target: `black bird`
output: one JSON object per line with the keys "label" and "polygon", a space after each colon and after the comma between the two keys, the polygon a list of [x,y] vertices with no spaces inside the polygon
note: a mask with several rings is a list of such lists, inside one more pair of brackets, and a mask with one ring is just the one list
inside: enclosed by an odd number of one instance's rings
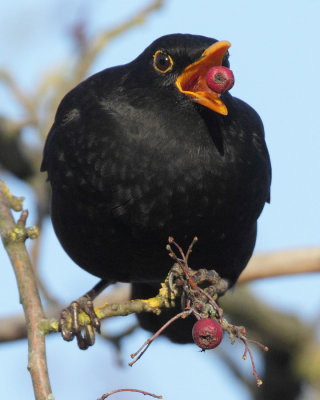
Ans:
{"label": "black bird", "polygon": [[[226,92],[220,95],[209,88],[205,80],[209,69],[214,66],[229,67],[229,43],[206,37],[184,34],[172,34],[157,39],[134,60],[128,64],[106,69],[92,76],[70,91],[61,102],[46,142],[41,170],[47,172],[52,188],[51,212],[54,229],[65,251],[82,268],[105,281],[133,282],[133,296],[156,294],[160,281],[165,278],[172,263],[164,247],[170,234],[184,249],[196,235],[200,238],[192,253],[191,266],[213,268],[233,286],[251,256],[255,245],[257,220],[270,194],[271,169],[262,123],[258,115],[249,105]],[[149,317],[141,316],[146,327],[151,329]],[[179,341],[179,335],[171,339]]]}

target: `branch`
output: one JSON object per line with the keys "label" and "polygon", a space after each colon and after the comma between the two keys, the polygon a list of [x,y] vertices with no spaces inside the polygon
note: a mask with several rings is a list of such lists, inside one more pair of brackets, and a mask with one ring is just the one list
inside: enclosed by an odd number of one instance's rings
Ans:
{"label": "branch", "polygon": [[78,67],[74,73],[74,80],[76,83],[82,80],[85,76],[88,70],[96,58],[110,41],[135,26],[143,23],[150,14],[163,6],[163,0],[153,0],[148,6],[141,10],[133,16],[126,21],[111,29],[105,32],[99,34],[90,42],[90,46],[86,46],[86,52],[83,54],[81,54],[81,62],[79,62]]}
{"label": "branch", "polygon": [[27,212],[23,211],[17,224],[14,221],[6,194],[8,190],[3,182],[0,180],[0,231],[2,240],[9,257],[15,273],[18,285],[21,302],[23,306],[28,330],[28,344],[29,348],[28,355],[28,366],[32,379],[35,396],[37,400],[52,399],[52,394],[49,380],[46,360],[45,343],[45,336],[40,327],[40,323],[45,317],[42,308],[33,270],[24,242],[27,237],[36,236],[36,229],[32,228],[26,229],[25,224],[27,217]]}
{"label": "branch", "polygon": [[38,118],[37,119],[36,107],[32,100],[28,97],[18,85],[15,80],[10,74],[9,72],[3,69],[0,69],[0,82],[7,86],[11,93],[18,103],[26,112],[28,116],[33,123],[36,123]]}
{"label": "branch", "polygon": [[[248,265],[239,278],[238,283],[243,284],[254,280],[272,277],[303,273],[320,272],[320,248],[304,248],[264,254],[258,254],[253,256]],[[130,295],[130,290],[128,286],[117,288],[109,294],[98,299],[99,306],[95,309],[99,318],[106,318],[117,315],[127,315],[131,313],[145,311],[151,311],[156,312],[157,304],[160,308],[161,301],[159,299],[139,300],[129,301]],[[9,317],[0,319],[0,343],[25,338],[27,334],[23,315],[15,317]],[[58,331],[58,321],[56,317],[61,310],[57,307],[52,307],[45,314],[51,318],[46,322],[42,321],[42,326],[47,333]],[[82,321],[87,322],[86,315],[82,314]],[[108,303],[120,303],[119,305]]]}
{"label": "branch", "polygon": [[238,283],[245,283],[253,280],[273,277],[280,276],[298,274],[316,272],[320,272],[320,247],[315,248],[306,248],[275,252],[266,254],[260,254],[253,256],[249,263],[238,279]]}
{"label": "branch", "polygon": [[[26,321],[25,317],[23,313],[16,315],[11,315],[0,319],[0,343],[9,342],[24,339],[26,339],[28,334],[27,330]],[[61,311],[61,307],[56,306],[52,306],[45,310],[45,315],[49,318],[58,318],[59,314]]]}
{"label": "branch", "polygon": [[[131,314],[145,312],[152,312],[158,315],[161,313],[161,309],[172,307],[175,295],[171,292],[169,293],[168,289],[165,283],[161,283],[162,286],[157,296],[149,299],[138,299],[126,301],[119,303],[115,303],[111,304],[107,303],[99,307],[95,307],[94,311],[100,320],[116,316],[125,316]],[[46,319],[41,322],[41,329],[45,334],[59,331],[59,321],[56,319]],[[79,324],[83,327],[90,324],[90,317],[84,312],[79,312]],[[67,328],[71,330],[71,317],[69,319]]]}

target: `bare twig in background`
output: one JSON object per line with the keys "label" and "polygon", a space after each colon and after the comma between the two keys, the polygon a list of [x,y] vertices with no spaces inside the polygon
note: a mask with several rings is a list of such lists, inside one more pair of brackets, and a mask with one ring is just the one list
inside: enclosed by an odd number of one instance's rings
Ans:
{"label": "bare twig in background", "polygon": [[[255,399],[263,400],[278,399],[295,399],[299,397],[303,388],[308,384],[320,393],[320,346],[316,330],[312,324],[299,319],[295,316],[275,309],[265,304],[246,289],[245,285],[240,285],[235,292],[229,291],[220,301],[221,305],[228,316],[236,323],[240,321],[244,324],[250,334],[266,344],[271,350],[266,353],[261,351],[264,361],[264,372],[263,377],[264,385],[258,389],[250,386]],[[301,315],[303,315],[303,298],[297,307],[301,307]]]}
{"label": "bare twig in background", "polygon": [[78,63],[78,66],[75,72],[74,79],[75,83],[81,81],[86,75],[89,69],[96,58],[101,52],[109,43],[113,39],[137,25],[142,24],[151,13],[161,8],[163,4],[164,0],[156,0],[151,2],[148,6],[137,12],[134,16],[130,17],[127,21],[121,23],[113,28],[101,33],[97,34],[94,38],[89,41],[90,46],[86,46],[84,50],[81,54],[82,61]]}
{"label": "bare twig in background", "polygon": [[20,297],[24,310],[28,332],[28,344],[29,348],[28,355],[28,366],[32,379],[35,396],[37,400],[49,399],[52,394],[47,370],[45,344],[45,337],[39,325],[44,316],[33,270],[28,254],[25,247],[25,239],[29,236],[25,224],[27,216],[27,212],[23,211],[17,225],[14,221],[7,198],[5,194],[4,184],[0,180],[0,230],[2,240],[9,257],[15,273],[19,289]]}
{"label": "bare twig in background", "polygon": [[162,399],[162,396],[160,395],[156,395],[142,390],[136,389],[118,389],[111,392],[105,394],[100,398],[97,400],[104,400],[108,397],[116,393],[123,392],[134,392],[139,393],[141,394],[150,396],[158,399]]}
{"label": "bare twig in background", "polygon": [[37,124],[36,110],[35,106],[28,95],[19,87],[16,81],[10,74],[8,71],[1,69],[0,72],[0,80],[5,84],[16,100],[19,105],[26,113],[26,114],[30,116],[30,120]]}
{"label": "bare twig in background", "polygon": [[[164,0],[152,0],[149,5],[140,10],[126,21],[120,23],[114,27],[98,33],[93,37],[81,41],[84,45],[72,65],[71,69],[68,64],[65,69],[67,73],[60,71],[55,71],[46,77],[44,82],[39,87],[39,93],[44,97],[50,90],[54,89],[54,95],[49,97],[49,101],[46,105],[46,109],[47,115],[52,117],[54,115],[58,105],[64,95],[85,78],[97,57],[106,47],[110,42],[137,25],[141,25],[153,12],[158,10],[163,6]],[[50,117],[43,124],[39,125],[39,130],[43,139],[47,136],[52,121]],[[78,36],[75,35],[74,40],[78,42]]]}
{"label": "bare twig in background", "polygon": [[123,366],[123,361],[121,355],[121,343],[123,338],[127,337],[137,330],[135,329],[139,328],[139,326],[136,322],[135,324],[130,326],[123,331],[119,334],[115,335],[111,335],[104,331],[101,332],[100,336],[105,339],[114,346],[114,347],[116,351],[116,361],[119,366]]}
{"label": "bare twig in background", "polygon": [[248,265],[239,277],[238,283],[243,283],[259,279],[280,276],[307,273],[316,272],[320,272],[320,247],[308,248],[294,249],[285,251],[283,250],[276,252],[255,255],[250,261]]}
{"label": "bare twig in background", "polygon": [[[26,322],[24,314],[20,313],[22,314],[16,315],[11,315],[0,319],[0,343],[4,343],[23,339],[27,339],[27,329]],[[62,308],[55,307],[51,307],[45,310],[45,314],[47,318],[53,318],[57,319]]]}

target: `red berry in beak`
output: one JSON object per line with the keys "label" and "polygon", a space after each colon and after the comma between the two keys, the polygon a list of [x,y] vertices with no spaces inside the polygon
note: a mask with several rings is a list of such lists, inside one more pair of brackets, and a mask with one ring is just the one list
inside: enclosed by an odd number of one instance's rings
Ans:
{"label": "red berry in beak", "polygon": [[221,342],[223,335],[223,331],[220,324],[216,321],[210,318],[205,318],[197,321],[194,325],[192,330],[192,334],[194,342],[203,350],[212,349],[218,346]]}
{"label": "red berry in beak", "polygon": [[217,66],[210,68],[210,69],[207,74],[206,81],[207,84],[209,88],[215,92],[220,94],[225,92],[229,90],[233,87],[234,83],[234,76],[231,70],[225,67],[221,66]]}

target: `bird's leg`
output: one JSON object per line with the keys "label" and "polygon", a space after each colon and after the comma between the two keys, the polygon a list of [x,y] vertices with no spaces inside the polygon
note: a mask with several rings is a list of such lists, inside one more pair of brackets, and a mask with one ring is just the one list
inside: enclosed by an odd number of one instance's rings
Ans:
{"label": "bird's leg", "polygon": [[[95,330],[100,333],[100,320],[96,315],[94,310],[93,301],[111,282],[101,280],[88,292],[77,300],[72,302],[70,306],[61,311],[59,322],[59,329],[64,340],[69,341],[76,337],[79,348],[84,350],[93,345],[95,341]],[[90,323],[85,325],[84,327],[81,327],[79,321],[79,314],[82,310],[84,312],[90,317]],[[68,322],[71,316],[71,329],[68,328]]]}

